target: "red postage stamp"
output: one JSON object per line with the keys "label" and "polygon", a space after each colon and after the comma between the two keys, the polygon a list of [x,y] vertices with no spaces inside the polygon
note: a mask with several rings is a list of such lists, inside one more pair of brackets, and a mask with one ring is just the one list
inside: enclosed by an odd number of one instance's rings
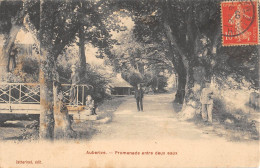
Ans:
{"label": "red postage stamp", "polygon": [[227,1],[221,3],[221,7],[222,27],[222,45],[224,46],[245,45],[255,45],[259,44],[259,33],[258,20],[259,22],[258,14],[258,10],[257,1]]}

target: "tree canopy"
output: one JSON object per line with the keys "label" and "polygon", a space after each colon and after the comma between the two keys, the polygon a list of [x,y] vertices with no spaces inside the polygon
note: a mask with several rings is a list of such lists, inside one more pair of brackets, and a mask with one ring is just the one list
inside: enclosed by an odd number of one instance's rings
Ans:
{"label": "tree canopy", "polygon": [[[151,82],[161,72],[167,71],[176,73],[178,77],[178,86],[175,98],[176,102],[183,104],[183,112],[194,113],[198,110],[200,93],[206,82],[216,83],[220,85],[228,81],[229,77],[241,84],[248,83],[251,88],[259,89],[258,67],[259,48],[255,46],[222,47],[220,0],[194,2],[186,0],[182,1],[162,0],[135,0],[129,1],[125,0],[93,1],[80,0],[76,1],[70,0],[65,1],[45,0],[23,0],[19,1],[0,1],[0,33],[5,35],[5,42],[1,56],[1,74],[8,72],[10,55],[13,48],[15,39],[20,29],[31,32],[35,38],[40,56],[39,80],[41,87],[41,132],[43,137],[53,138],[55,114],[58,119],[62,114],[53,110],[55,103],[54,98],[56,94],[53,82],[60,82],[57,67],[57,60],[69,46],[77,44],[79,48],[80,69],[83,77],[86,69],[85,45],[89,43],[99,49],[99,58],[108,57],[116,72],[129,72],[129,76],[122,74],[130,80],[141,80],[150,78]],[[126,31],[127,26],[120,24],[121,18],[128,17],[135,23],[131,31]],[[118,39],[112,39],[114,32],[127,32]],[[194,109],[187,111],[187,107]],[[138,84],[133,81],[133,85]]]}

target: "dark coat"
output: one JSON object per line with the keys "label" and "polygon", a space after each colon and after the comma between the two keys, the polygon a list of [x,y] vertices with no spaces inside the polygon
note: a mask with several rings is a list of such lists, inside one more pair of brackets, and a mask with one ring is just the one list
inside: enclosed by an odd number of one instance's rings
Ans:
{"label": "dark coat", "polygon": [[144,92],[142,88],[138,89],[140,90],[136,89],[135,92],[135,98],[137,99],[140,98],[138,99],[143,98]]}

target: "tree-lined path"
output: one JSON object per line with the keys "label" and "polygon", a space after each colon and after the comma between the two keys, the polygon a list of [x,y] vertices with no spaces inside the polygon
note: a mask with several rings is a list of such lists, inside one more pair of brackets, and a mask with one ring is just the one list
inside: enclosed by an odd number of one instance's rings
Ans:
{"label": "tree-lined path", "polygon": [[172,140],[176,139],[199,140],[208,140],[225,139],[213,134],[213,127],[207,127],[203,130],[198,128],[197,126],[192,123],[179,121],[177,118],[178,112],[175,111],[173,107],[172,98],[173,94],[157,94],[155,95],[145,95],[144,100],[144,112],[138,112],[136,106],[135,98],[131,96],[123,103],[119,107],[115,112],[111,123],[105,124],[99,126],[99,132],[95,135],[94,135],[92,140],[109,140],[113,139],[122,140],[127,140],[131,139],[136,140]]}
{"label": "tree-lined path", "polygon": [[[172,94],[160,94],[158,95],[145,95],[144,102],[144,112],[138,112],[136,108],[136,103],[134,97],[130,97],[123,103],[119,107],[114,113],[112,122],[99,125],[99,131],[91,138],[90,142],[96,143],[100,142],[109,144],[113,144],[114,150],[124,151],[131,150],[145,150],[154,152],[158,150],[165,151],[173,151],[178,152],[178,155],[171,157],[160,157],[165,166],[173,165],[193,167],[192,165],[197,164],[203,167],[209,167],[213,165],[227,165],[225,166],[235,165],[239,166],[244,165],[254,165],[258,156],[253,154],[258,153],[258,143],[255,141],[244,141],[240,142],[230,141],[222,135],[222,137],[215,134],[212,126],[197,127],[193,122],[181,121],[177,119],[178,113],[173,108],[172,99],[171,101]],[[154,167],[152,159],[149,161],[145,160],[142,161]],[[134,160],[133,162],[128,162],[130,167],[136,166]],[[182,157],[189,161],[185,162]],[[117,159],[124,159],[123,156]],[[101,150],[104,146],[100,146]]]}
{"label": "tree-lined path", "polygon": [[[148,140],[165,139],[175,139],[176,137],[183,138],[190,138],[194,139],[206,137],[206,135],[202,134],[202,131],[194,128],[195,127],[188,123],[187,122],[183,123],[178,122],[176,117],[177,115],[173,108],[171,96],[172,98],[173,94],[163,94],[159,95],[145,95],[144,100],[144,112],[138,112],[137,109],[135,99],[134,97],[129,97],[128,100],[121,104],[115,112],[111,123],[106,124],[100,126],[100,133],[99,133],[93,137],[94,140],[98,139],[102,140],[107,139],[144,139]],[[188,133],[189,137],[186,136]]]}

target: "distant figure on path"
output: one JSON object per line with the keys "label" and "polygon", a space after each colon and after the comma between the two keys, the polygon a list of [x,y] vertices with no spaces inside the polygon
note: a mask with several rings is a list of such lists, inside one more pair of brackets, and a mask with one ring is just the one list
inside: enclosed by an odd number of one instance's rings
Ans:
{"label": "distant figure on path", "polygon": [[139,110],[143,111],[143,98],[144,92],[141,86],[141,84],[139,84],[138,83],[137,88],[135,92],[135,95],[137,106],[138,111],[141,111]]}
{"label": "distant figure on path", "polygon": [[202,105],[202,118],[204,121],[208,121],[212,123],[213,121],[212,117],[213,101],[213,92],[210,87],[210,83],[206,83],[206,87],[202,89],[201,98],[200,96],[200,101]]}
{"label": "distant figure on path", "polygon": [[76,66],[74,65],[72,65],[71,70],[72,70],[71,77],[71,82],[72,80],[70,91],[70,105],[76,105],[76,95],[77,93],[76,86],[79,82],[80,80],[78,72],[76,72]]}

